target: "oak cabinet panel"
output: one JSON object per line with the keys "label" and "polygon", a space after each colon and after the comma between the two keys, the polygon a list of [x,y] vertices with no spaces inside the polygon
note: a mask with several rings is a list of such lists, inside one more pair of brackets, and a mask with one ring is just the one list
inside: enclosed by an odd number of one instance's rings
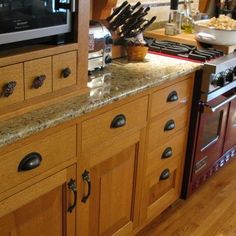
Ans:
{"label": "oak cabinet panel", "polygon": [[23,78],[23,62],[18,64],[2,67],[0,69],[0,107],[8,106],[24,100]]}
{"label": "oak cabinet panel", "polygon": [[71,166],[66,169],[51,176],[24,190],[0,202],[0,208],[4,210],[5,215],[1,211],[0,218],[0,236],[7,236],[11,235],[18,236],[26,236],[30,235],[41,236],[49,236],[53,235],[62,236],[66,235],[71,236],[75,235],[75,210],[69,213],[68,209],[73,203],[73,194],[67,185],[71,180],[76,181],[76,175],[75,166]]}

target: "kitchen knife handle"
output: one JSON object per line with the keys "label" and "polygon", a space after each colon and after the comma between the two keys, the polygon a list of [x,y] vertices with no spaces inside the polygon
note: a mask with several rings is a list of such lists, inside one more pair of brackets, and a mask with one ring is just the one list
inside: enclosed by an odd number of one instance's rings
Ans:
{"label": "kitchen knife handle", "polygon": [[128,4],[128,1],[124,1],[119,7],[115,9],[111,15],[106,18],[106,19],[109,23],[113,18],[115,16],[119,13],[122,9],[123,8]]}

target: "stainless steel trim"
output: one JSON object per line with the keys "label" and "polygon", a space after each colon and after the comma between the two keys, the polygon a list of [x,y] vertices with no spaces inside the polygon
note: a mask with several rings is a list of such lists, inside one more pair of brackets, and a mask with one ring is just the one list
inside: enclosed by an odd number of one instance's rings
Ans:
{"label": "stainless steel trim", "polygon": [[71,14],[68,10],[67,12],[67,23],[63,25],[62,25],[47,27],[36,29],[27,30],[15,32],[10,33],[0,34],[0,45],[3,44],[11,43],[16,42],[33,39],[45,37],[54,35],[66,33],[71,32],[71,24],[72,26],[71,18]]}
{"label": "stainless steel trim", "polygon": [[208,105],[205,106],[206,112],[214,112],[224,105],[233,100],[236,98],[236,94],[234,94],[234,95],[228,98],[219,104],[216,104],[218,105],[212,107]]}
{"label": "stainless steel trim", "polygon": [[75,0],[71,0],[71,10],[70,8],[71,12],[75,12],[76,9],[76,5]]}
{"label": "stainless steel trim", "polygon": [[236,88],[236,80],[216,90],[211,93],[202,93],[201,96],[201,101],[208,102],[231,90],[232,89]]}

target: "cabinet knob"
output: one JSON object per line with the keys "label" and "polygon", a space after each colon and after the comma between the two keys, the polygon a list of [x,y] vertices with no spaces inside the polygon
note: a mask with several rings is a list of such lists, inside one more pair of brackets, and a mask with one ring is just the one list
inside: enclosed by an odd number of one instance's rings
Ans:
{"label": "cabinet knob", "polygon": [[41,76],[37,76],[34,80],[32,86],[32,88],[37,89],[41,87],[43,86],[41,85],[43,85],[46,78],[46,75],[39,75]]}
{"label": "cabinet knob", "polygon": [[61,78],[66,78],[70,76],[72,72],[70,68],[68,67],[64,69],[61,71]]}
{"label": "cabinet knob", "polygon": [[165,169],[165,171],[164,169],[160,176],[159,180],[165,180],[169,178],[170,176],[170,170],[169,169]]}
{"label": "cabinet knob", "polygon": [[174,129],[175,127],[175,123],[173,119],[172,119],[168,121],[167,121],[164,128],[164,131],[169,131]]}
{"label": "cabinet knob", "polygon": [[18,167],[18,172],[27,171],[34,169],[40,166],[42,160],[42,156],[38,153],[36,152],[32,152],[34,153],[31,153],[25,156],[21,161]]}
{"label": "cabinet knob", "polygon": [[3,86],[2,93],[1,95],[4,97],[8,97],[13,94],[15,88],[17,83],[15,82],[17,81],[11,81],[7,83]]}
{"label": "cabinet knob", "polygon": [[167,147],[162,154],[161,159],[165,159],[169,158],[173,155],[173,151],[171,147]]}
{"label": "cabinet knob", "polygon": [[119,128],[125,126],[126,122],[126,118],[125,115],[121,114],[118,115],[113,119],[111,123],[110,128]]}
{"label": "cabinet knob", "polygon": [[72,179],[71,179],[68,184],[68,189],[69,187],[70,191],[71,189],[74,195],[74,201],[72,205],[70,206],[68,206],[70,207],[66,210],[71,213],[76,206],[77,204],[77,188],[76,181]]}
{"label": "cabinet knob", "polygon": [[168,96],[167,98],[167,102],[173,102],[178,101],[178,95],[176,91],[172,91]]}

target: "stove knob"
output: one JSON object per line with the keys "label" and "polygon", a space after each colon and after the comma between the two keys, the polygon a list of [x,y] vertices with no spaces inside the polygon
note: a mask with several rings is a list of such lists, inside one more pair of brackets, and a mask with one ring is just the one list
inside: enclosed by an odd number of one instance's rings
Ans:
{"label": "stove knob", "polygon": [[213,86],[217,87],[218,86],[223,87],[225,83],[225,76],[222,74],[217,74],[216,76],[211,83]]}
{"label": "stove knob", "polygon": [[232,82],[234,78],[234,74],[232,70],[227,70],[229,71],[226,71],[225,77],[226,81],[231,82]]}
{"label": "stove knob", "polygon": [[105,44],[108,45],[113,43],[113,40],[111,36],[107,36],[105,40]]}
{"label": "stove knob", "polygon": [[112,62],[112,59],[109,55],[105,57],[105,63],[108,64]]}

